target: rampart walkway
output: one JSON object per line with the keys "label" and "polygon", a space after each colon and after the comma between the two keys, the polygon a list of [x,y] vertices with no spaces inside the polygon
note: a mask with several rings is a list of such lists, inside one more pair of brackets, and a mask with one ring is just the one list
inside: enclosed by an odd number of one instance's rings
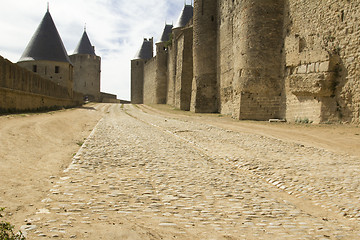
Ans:
{"label": "rampart walkway", "polygon": [[145,113],[146,107],[113,105],[97,125],[61,178],[54,178],[54,185],[42,203],[43,207],[28,220],[33,224],[27,226],[29,239],[49,238],[72,239],[360,239],[360,163],[359,158],[293,143],[278,140],[254,134],[232,131],[208,123]]}

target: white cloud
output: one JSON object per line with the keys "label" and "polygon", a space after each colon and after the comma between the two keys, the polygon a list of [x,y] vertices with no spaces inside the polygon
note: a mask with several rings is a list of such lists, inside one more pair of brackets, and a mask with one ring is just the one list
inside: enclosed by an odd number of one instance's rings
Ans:
{"label": "white cloud", "polygon": [[[101,91],[117,94],[120,99],[130,99],[130,62],[141,45],[144,37],[154,37],[155,41],[160,37],[166,20],[169,24],[176,21],[184,5],[184,0],[59,0],[0,0],[0,29],[2,33],[0,39],[0,55],[12,61],[17,62],[40,22],[46,11],[47,2],[50,2],[50,12],[66,48],[69,54],[72,53],[81,37],[85,23],[90,40],[95,47],[97,55],[102,57]],[[188,5],[192,0],[187,0]]]}

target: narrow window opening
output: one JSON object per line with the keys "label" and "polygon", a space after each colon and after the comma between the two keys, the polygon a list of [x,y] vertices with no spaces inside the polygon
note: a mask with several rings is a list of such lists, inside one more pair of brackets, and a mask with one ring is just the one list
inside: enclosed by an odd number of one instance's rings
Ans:
{"label": "narrow window opening", "polygon": [[33,72],[37,72],[37,65],[33,65],[32,68]]}
{"label": "narrow window opening", "polygon": [[59,66],[55,66],[55,73],[59,73],[60,67]]}
{"label": "narrow window opening", "polygon": [[211,16],[211,20],[213,23],[215,19],[214,16]]}
{"label": "narrow window opening", "polygon": [[341,20],[343,23],[344,19],[344,10],[342,10],[341,13]]}

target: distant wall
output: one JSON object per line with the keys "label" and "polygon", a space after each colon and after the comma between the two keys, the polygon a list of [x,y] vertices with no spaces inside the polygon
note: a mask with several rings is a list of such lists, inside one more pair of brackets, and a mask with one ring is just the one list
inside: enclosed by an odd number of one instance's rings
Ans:
{"label": "distant wall", "polygon": [[117,95],[112,94],[103,92],[100,92],[100,96],[99,101],[103,103],[120,103],[120,101],[121,100],[117,99]]}
{"label": "distant wall", "polygon": [[175,107],[179,109],[189,111],[190,109],[192,88],[193,72],[193,56],[192,52],[193,44],[193,31],[192,27],[189,27],[182,29],[181,34],[178,35],[175,42],[177,51],[176,58],[176,66],[175,89]]}
{"label": "distant wall", "polygon": [[153,58],[146,62],[144,66],[144,103],[146,104],[150,104],[157,103],[156,92],[157,94],[157,83],[156,74],[157,70],[156,65],[156,57],[153,57]]}
{"label": "distant wall", "polygon": [[175,78],[176,70],[175,72],[176,67],[176,63],[175,65],[176,59],[176,53],[177,53],[175,45],[173,39],[173,43],[172,45],[168,47],[168,51],[167,68],[167,98],[166,102],[169,106],[170,105],[174,106],[175,102]]}
{"label": "distant wall", "polygon": [[136,59],[131,61],[131,103],[136,104],[142,104],[144,101],[143,91],[144,87],[144,60],[140,59]]}
{"label": "distant wall", "polygon": [[14,110],[33,110],[42,108],[59,107],[68,107],[81,105],[83,96],[80,94],[75,92],[70,96],[68,89],[42,77],[19,66],[1,57],[0,58],[0,107],[1,111]]}

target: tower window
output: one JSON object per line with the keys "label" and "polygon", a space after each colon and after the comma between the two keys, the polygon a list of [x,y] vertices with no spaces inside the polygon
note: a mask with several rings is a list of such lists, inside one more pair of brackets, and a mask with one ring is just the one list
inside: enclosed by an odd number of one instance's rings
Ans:
{"label": "tower window", "polygon": [[35,72],[37,72],[37,65],[33,65],[32,67],[32,71]]}
{"label": "tower window", "polygon": [[59,66],[55,66],[55,73],[59,73],[60,67]]}

